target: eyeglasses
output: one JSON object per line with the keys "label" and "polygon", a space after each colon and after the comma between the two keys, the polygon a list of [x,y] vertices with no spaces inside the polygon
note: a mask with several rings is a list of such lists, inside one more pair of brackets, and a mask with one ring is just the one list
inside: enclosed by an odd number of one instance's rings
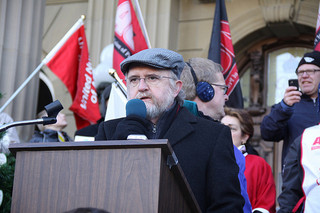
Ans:
{"label": "eyeglasses", "polygon": [[139,77],[135,76],[129,77],[126,81],[128,85],[128,86],[135,87],[139,85],[141,79],[143,79],[148,86],[152,85],[153,86],[157,85],[163,78],[170,79],[174,79],[171,77],[155,75],[149,75],[144,78]]}
{"label": "eyeglasses", "polygon": [[224,91],[224,95],[226,95],[228,90],[228,86],[227,85],[223,85],[217,84],[212,83],[211,85],[217,86],[221,87]]}
{"label": "eyeglasses", "polygon": [[304,73],[308,74],[308,76],[311,76],[315,74],[315,72],[320,71],[320,69],[312,69],[314,70],[310,69],[312,70],[304,70],[296,71],[297,76],[301,77],[301,75],[302,77]]}

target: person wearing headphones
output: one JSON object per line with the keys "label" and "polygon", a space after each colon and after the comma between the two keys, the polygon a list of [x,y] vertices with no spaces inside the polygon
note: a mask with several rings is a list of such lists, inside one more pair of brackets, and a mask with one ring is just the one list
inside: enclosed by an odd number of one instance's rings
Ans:
{"label": "person wearing headphones", "polygon": [[186,99],[196,102],[199,110],[205,114],[213,119],[218,121],[225,115],[223,106],[224,107],[225,103],[228,99],[227,91],[228,87],[225,83],[225,81],[222,73],[223,69],[220,64],[218,64],[208,59],[202,58],[191,58],[185,67],[181,78],[184,83],[183,88],[186,94]]}
{"label": "person wearing headphones", "polygon": [[[191,112],[197,116],[205,118],[214,122],[220,122],[221,118],[225,115],[224,108],[225,103],[228,99],[227,91],[228,87],[225,82],[222,72],[223,70],[222,66],[208,59],[202,58],[191,58],[186,64],[182,72],[181,77],[183,84],[182,88],[185,92],[186,98],[184,105]],[[251,212],[252,209],[247,191],[247,182],[244,174],[245,168],[245,159],[241,152],[233,145],[235,158],[239,168],[238,178],[240,183],[241,190],[241,194],[245,200],[245,204],[243,208],[243,212]]]}

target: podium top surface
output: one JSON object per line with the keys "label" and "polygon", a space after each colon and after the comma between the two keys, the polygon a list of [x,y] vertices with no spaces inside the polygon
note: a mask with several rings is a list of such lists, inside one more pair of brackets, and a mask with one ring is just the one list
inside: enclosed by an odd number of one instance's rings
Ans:
{"label": "podium top surface", "polygon": [[38,151],[59,150],[72,150],[95,149],[112,149],[135,148],[160,148],[170,153],[174,152],[170,145],[167,139],[153,139],[151,140],[115,140],[101,141],[69,142],[57,142],[35,143],[15,143],[9,145],[9,149],[14,155],[20,151]]}

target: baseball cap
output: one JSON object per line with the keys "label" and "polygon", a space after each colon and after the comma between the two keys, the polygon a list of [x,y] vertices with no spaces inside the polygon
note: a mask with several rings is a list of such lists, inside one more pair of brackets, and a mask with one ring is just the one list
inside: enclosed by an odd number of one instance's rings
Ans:
{"label": "baseball cap", "polygon": [[160,48],[153,48],[149,49],[146,49],[139,52],[129,57],[122,61],[121,65],[120,63],[121,71],[125,74],[129,71],[131,63],[132,64],[140,64],[149,66],[154,68],[161,69],[168,69],[172,71],[179,79],[181,74],[181,73],[185,65],[182,55],[171,50]]}
{"label": "baseball cap", "polygon": [[312,51],[314,52],[309,52],[304,54],[304,55],[300,61],[297,67],[296,71],[296,73],[298,69],[301,65],[306,64],[313,64],[319,67],[320,69],[320,52],[318,51]]}

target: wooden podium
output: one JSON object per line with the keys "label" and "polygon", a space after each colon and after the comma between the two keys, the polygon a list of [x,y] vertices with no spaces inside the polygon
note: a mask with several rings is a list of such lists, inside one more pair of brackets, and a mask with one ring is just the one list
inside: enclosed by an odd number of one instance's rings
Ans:
{"label": "wooden podium", "polygon": [[106,141],[57,143],[23,143],[10,145],[9,149],[16,157],[11,213],[36,213],[63,212],[82,207],[92,207],[102,209],[112,213],[141,212],[151,213],[156,212],[200,212],[200,209],[177,161],[170,145],[167,140],[128,140],[124,141]]}

